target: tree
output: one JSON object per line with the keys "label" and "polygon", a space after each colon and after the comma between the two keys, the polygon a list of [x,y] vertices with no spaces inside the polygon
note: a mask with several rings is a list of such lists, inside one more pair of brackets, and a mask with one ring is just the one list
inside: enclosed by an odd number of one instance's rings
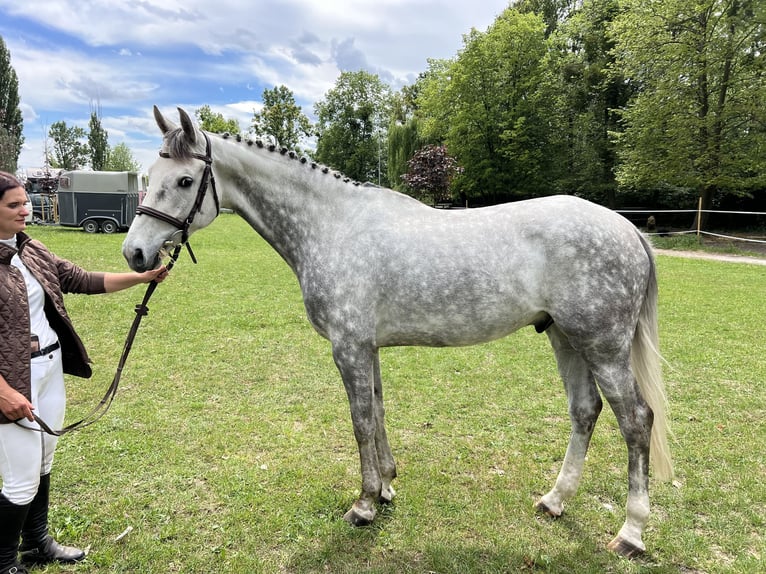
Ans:
{"label": "tree", "polygon": [[623,10],[612,26],[617,68],[636,88],[637,94],[622,112],[625,131],[618,140],[621,162],[616,174],[623,186],[651,190],[660,188],[690,190],[702,198],[705,210],[725,196],[749,194],[766,186],[766,57],[766,4],[758,0],[668,0],[664,2],[645,0],[623,0]]}
{"label": "tree", "polygon": [[240,128],[238,122],[234,119],[225,119],[221,113],[213,112],[209,105],[205,105],[195,111],[195,115],[199,123],[200,129],[213,133],[225,133],[236,134],[240,133]]}
{"label": "tree", "polygon": [[387,186],[385,144],[387,124],[390,114],[391,90],[378,76],[365,71],[350,72],[345,71],[338,77],[334,88],[328,91],[324,100],[316,103],[314,107],[318,120],[317,126],[318,140],[315,157],[320,161],[359,181],[369,181]]}
{"label": "tree", "polygon": [[548,89],[555,104],[551,118],[559,127],[554,133],[560,165],[565,166],[554,183],[557,192],[573,193],[616,208],[617,183],[614,174],[617,160],[613,135],[621,131],[618,110],[625,106],[633,93],[633,86],[624,80],[618,69],[610,69],[614,59],[611,51],[614,45],[608,34],[609,27],[618,12],[618,0],[586,0],[579,9],[572,12],[567,20],[559,23],[558,29],[550,38]]}
{"label": "tree", "polygon": [[64,121],[59,121],[51,125],[48,135],[54,142],[53,151],[53,157],[47,159],[52,167],[67,170],[73,170],[78,169],[86,165],[89,155],[89,146],[81,141],[86,138],[86,133],[84,129],[80,127],[68,127]]}
{"label": "tree", "polygon": [[100,118],[96,111],[92,111],[89,124],[90,130],[88,134],[88,141],[90,153],[91,167],[94,170],[99,171],[107,169],[110,151],[108,141],[108,133],[103,129]]}
{"label": "tree", "polygon": [[388,131],[388,137],[387,172],[389,184],[395,189],[400,189],[404,182],[403,176],[409,169],[408,163],[411,159],[420,145],[416,118],[411,118],[402,123],[393,120]]}
{"label": "tree", "polygon": [[546,37],[551,36],[562,23],[566,21],[568,14],[583,0],[517,0],[513,3],[513,7],[522,13],[532,13],[540,15],[543,19],[546,26],[545,33]]}
{"label": "tree", "polygon": [[422,125],[425,142],[440,138],[465,171],[455,180],[456,191],[487,203],[552,193],[550,182],[557,168],[549,146],[553,129],[549,119],[553,112],[550,94],[541,90],[547,47],[544,24],[540,16],[533,14],[522,14],[510,7],[502,13],[485,34],[474,30],[464,37],[464,48],[455,60],[446,63],[434,61],[428,81],[419,95],[420,114],[425,118]]}
{"label": "tree", "polygon": [[438,203],[450,200],[450,185],[453,178],[462,172],[455,159],[449,155],[445,146],[427,145],[416,152],[408,163],[408,172],[402,176],[402,179],[413,193],[411,194],[422,201]]}
{"label": "tree", "polygon": [[111,151],[108,164],[106,168],[109,171],[119,171],[140,172],[141,168],[141,164],[137,162],[128,146],[123,141],[114,147]]}
{"label": "tree", "polygon": [[260,136],[269,135],[275,137],[280,146],[290,149],[297,149],[301,140],[310,136],[312,131],[311,122],[296,103],[292,92],[284,84],[270,90],[266,88],[263,92],[262,97],[264,107],[261,112],[255,112],[252,122],[251,129],[254,134]]}
{"label": "tree", "polygon": [[16,171],[21,148],[24,141],[23,132],[23,119],[19,105],[20,101],[18,91],[18,79],[10,60],[10,54],[6,47],[4,40],[0,36],[0,169],[12,173]]}
{"label": "tree", "polygon": [[424,74],[420,74],[418,81],[412,85],[402,87],[400,91],[393,95],[391,101],[391,117],[388,130],[387,145],[387,172],[389,184],[392,188],[406,191],[406,186],[402,180],[402,175],[408,171],[408,163],[415,153],[423,144],[418,125],[418,119],[415,115],[417,111],[417,95],[423,80]]}

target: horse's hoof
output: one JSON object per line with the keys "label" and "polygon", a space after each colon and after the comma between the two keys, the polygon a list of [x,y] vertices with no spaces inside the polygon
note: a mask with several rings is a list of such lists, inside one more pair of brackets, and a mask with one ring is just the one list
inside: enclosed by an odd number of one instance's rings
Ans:
{"label": "horse's hoof", "polygon": [[392,502],[395,495],[395,490],[390,485],[386,488],[382,489],[379,497],[379,501],[384,504],[388,504]]}
{"label": "horse's hoof", "polygon": [[375,512],[374,508],[366,509],[360,509],[356,503],[348,510],[344,516],[344,520],[353,526],[357,527],[366,526],[372,523],[375,516]]}
{"label": "horse's hoof", "polygon": [[559,518],[562,514],[562,512],[556,512],[547,505],[541,500],[535,506],[536,511],[542,514],[544,514],[552,518]]}
{"label": "horse's hoof", "polygon": [[636,545],[618,536],[609,543],[607,547],[610,550],[626,558],[631,559],[635,558],[641,555],[645,552],[645,548]]}

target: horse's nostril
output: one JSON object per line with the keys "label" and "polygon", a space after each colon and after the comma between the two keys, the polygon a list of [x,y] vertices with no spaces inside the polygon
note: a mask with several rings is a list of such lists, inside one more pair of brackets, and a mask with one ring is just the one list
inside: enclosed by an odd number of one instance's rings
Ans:
{"label": "horse's nostril", "polygon": [[141,271],[145,270],[145,260],[143,252],[141,249],[136,249],[130,258],[129,263],[134,270]]}

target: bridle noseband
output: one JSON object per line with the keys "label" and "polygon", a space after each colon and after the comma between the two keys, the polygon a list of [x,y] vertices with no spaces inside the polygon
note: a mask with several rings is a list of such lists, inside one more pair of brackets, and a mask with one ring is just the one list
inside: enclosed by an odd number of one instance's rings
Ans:
{"label": "bridle noseband", "polygon": [[[194,154],[190,156],[206,163],[194,203],[187,217],[183,221],[166,213],[145,205],[139,205],[136,211],[137,215],[145,214],[170,224],[177,228],[181,233],[181,241],[170,240],[175,246],[188,244],[189,235],[188,231],[195,217],[200,210],[209,185],[211,186],[216,209],[216,215],[220,214],[220,205],[212,169],[212,159],[210,138],[205,132],[201,132],[206,142],[206,155]],[[160,151],[159,156],[165,158],[172,158],[169,153]]]}

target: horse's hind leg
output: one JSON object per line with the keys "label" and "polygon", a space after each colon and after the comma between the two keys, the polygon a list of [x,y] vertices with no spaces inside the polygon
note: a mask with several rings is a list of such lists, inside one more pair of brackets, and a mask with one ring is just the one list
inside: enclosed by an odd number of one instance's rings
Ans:
{"label": "horse's hind leg", "polygon": [[597,382],[601,390],[615,414],[622,435],[627,444],[628,456],[628,496],[626,508],[626,520],[618,534],[608,545],[609,549],[627,557],[633,557],[644,552],[645,547],[642,541],[642,533],[650,514],[650,503],[648,494],[650,441],[653,419],[653,413],[640,394],[626,353],[624,358],[618,362],[605,362],[593,369]]}
{"label": "horse's hind leg", "polygon": [[553,489],[542,497],[537,503],[537,510],[558,518],[563,513],[564,502],[574,496],[578,487],[588,446],[597,420],[602,408],[602,402],[592,374],[588,365],[580,353],[573,348],[565,334],[554,324],[546,331],[554,349],[559,372],[563,380],[567,395],[572,429],[569,443],[563,463]]}
{"label": "horse's hind leg", "polygon": [[374,360],[373,370],[374,382],[374,411],[376,424],[375,443],[378,460],[378,466],[382,482],[380,496],[380,501],[387,503],[392,501],[396,493],[390,483],[396,476],[396,467],[387,436],[385,425],[382,382],[380,368],[379,353],[376,349]]}

